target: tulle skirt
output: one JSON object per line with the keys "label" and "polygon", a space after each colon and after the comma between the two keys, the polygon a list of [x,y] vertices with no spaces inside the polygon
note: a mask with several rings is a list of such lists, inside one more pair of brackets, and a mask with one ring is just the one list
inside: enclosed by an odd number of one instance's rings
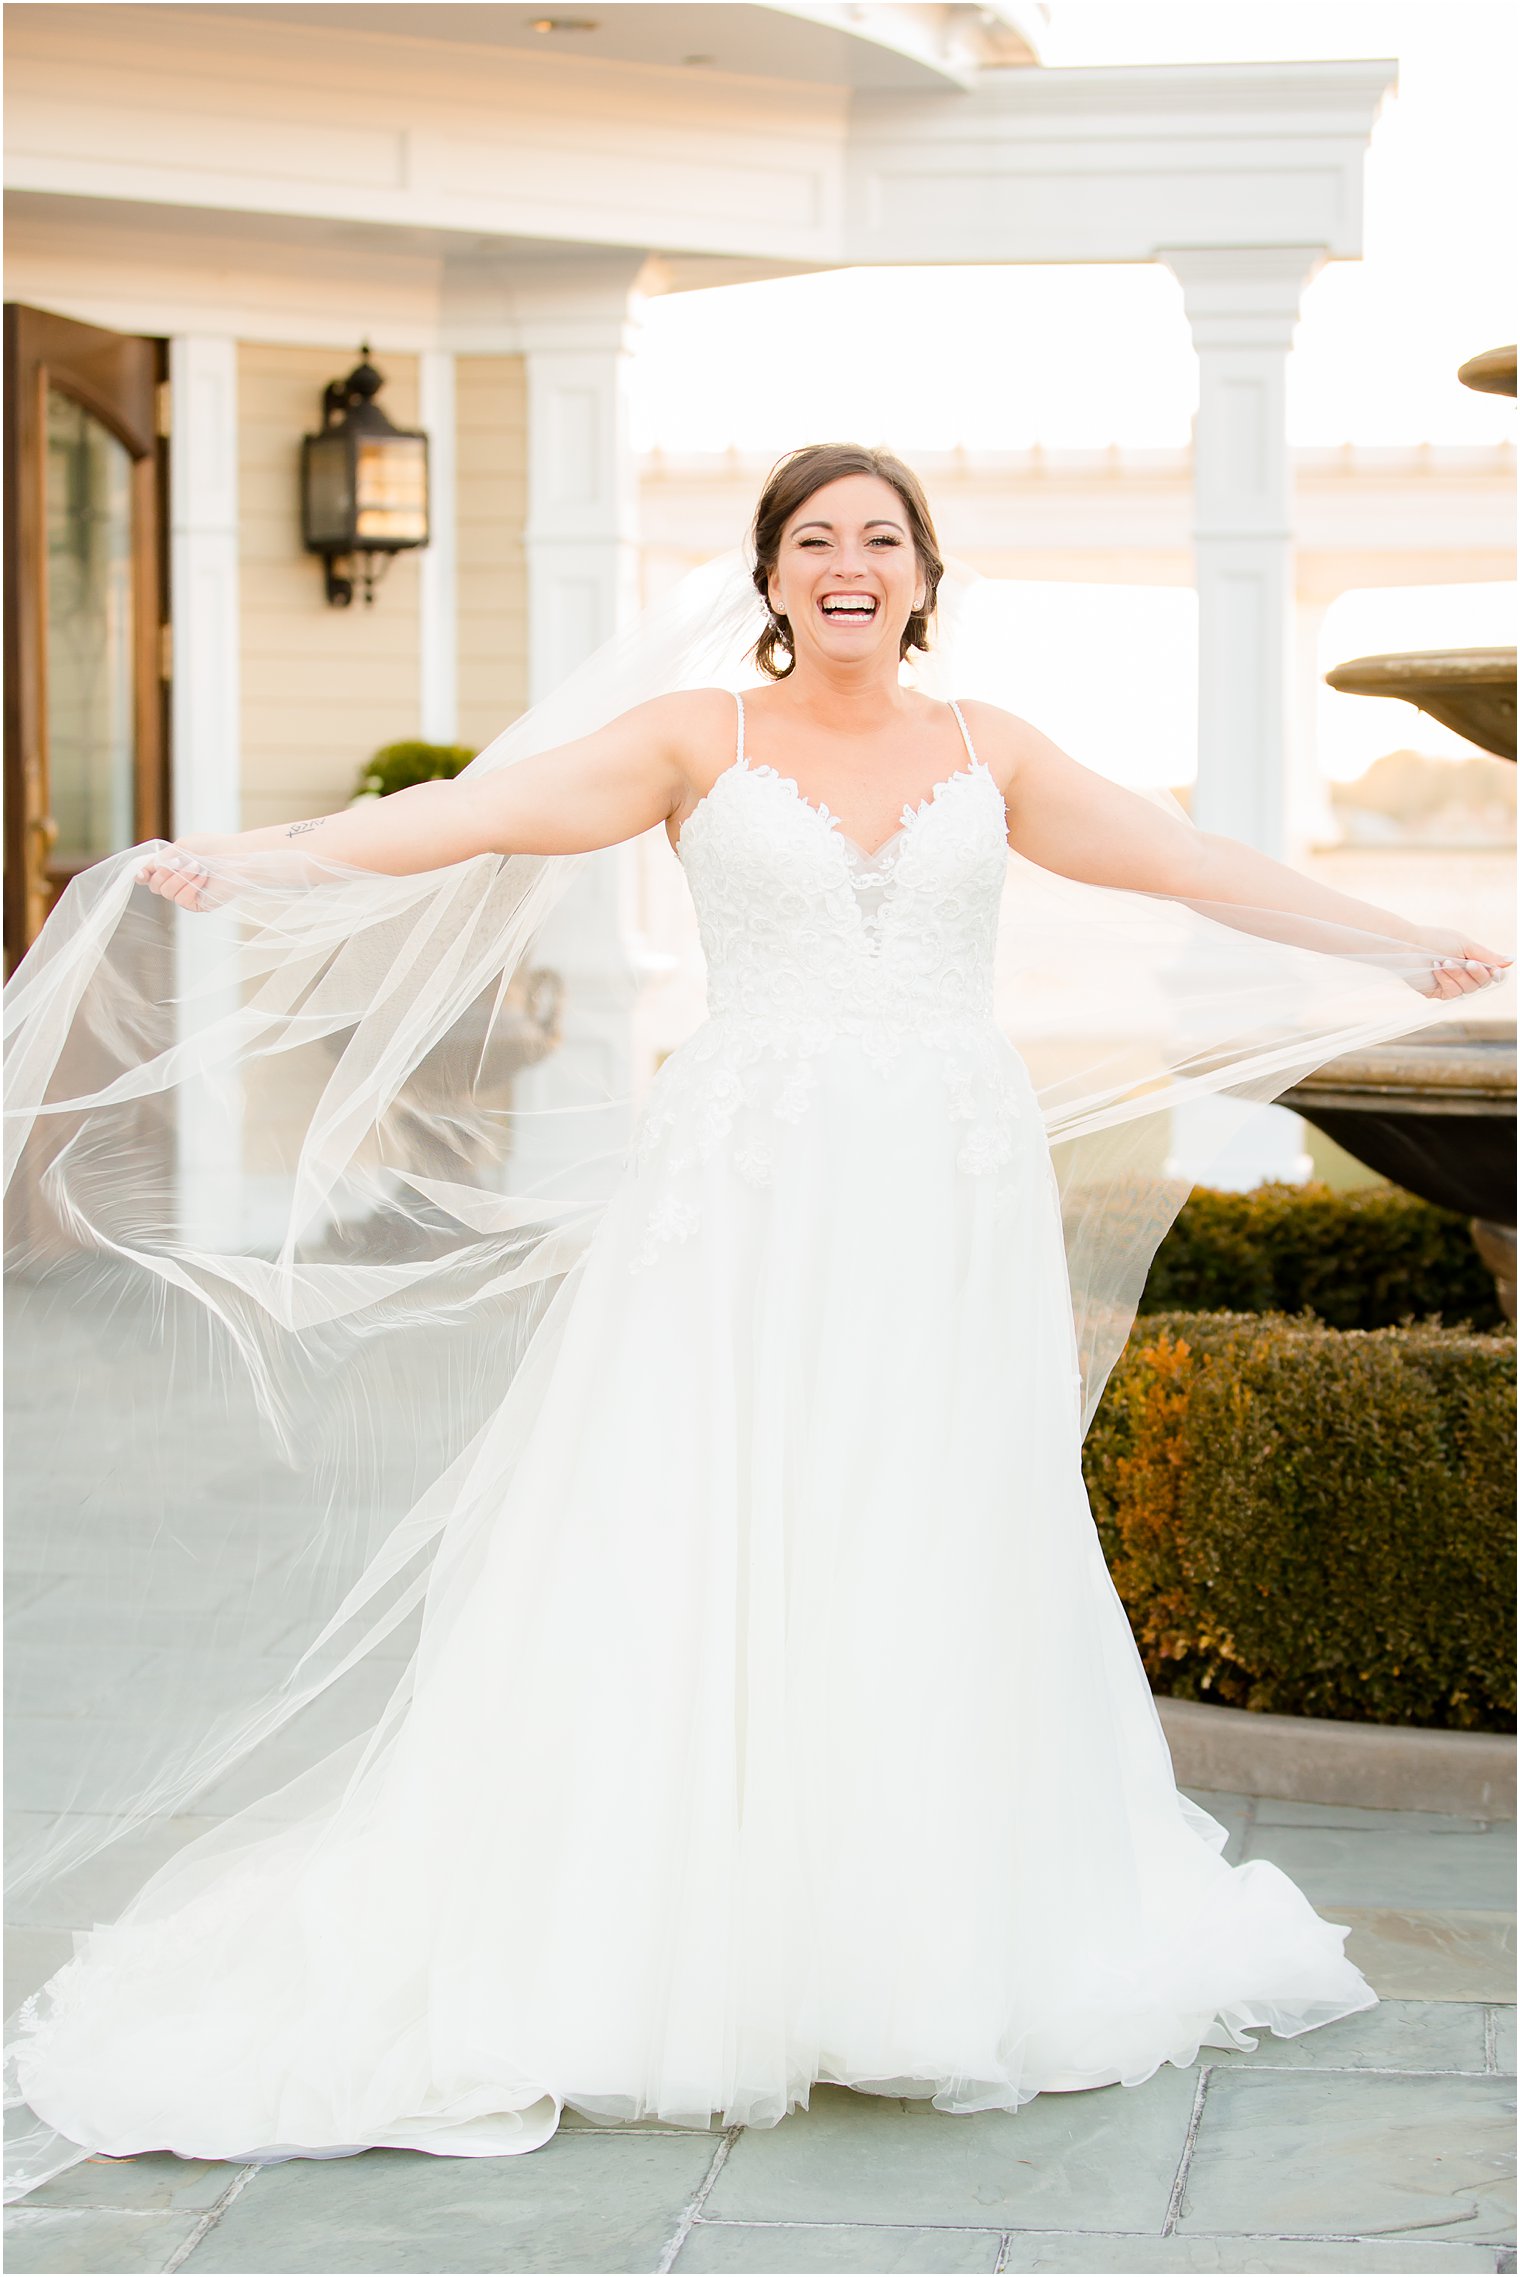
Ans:
{"label": "tulle skirt", "polygon": [[1291,2035],[1376,2004],[1344,1938],[1271,1863],[1226,1864],[1223,1827],[1179,1793],[1137,1650],[1104,1563],[1080,1473],[1080,1395],[1056,1182],[1022,1062],[999,1035],[1006,1145],[978,1158],[943,1055],[915,1042],[879,1065],[861,1040],[839,1037],[800,1072],[780,1057],[725,1106],[723,1146],[693,1145],[694,1085],[668,1062],[658,1110],[585,1255],[563,1281],[497,1411],[443,1483],[451,1501],[416,1649],[387,1716],[339,1759],[176,1857],[115,1924],[90,1931],[26,2017],[15,2072],[30,2108],[70,2143],[117,2155],[163,2148],[210,2159],[334,2154],[380,2144],[479,2156],[534,2149],[568,2106],[597,2119],[772,2125],[825,2080],[960,2112],[1015,2108],[1041,2092],[1138,2081],[1209,2046],[1251,2047],[1253,2027]]}

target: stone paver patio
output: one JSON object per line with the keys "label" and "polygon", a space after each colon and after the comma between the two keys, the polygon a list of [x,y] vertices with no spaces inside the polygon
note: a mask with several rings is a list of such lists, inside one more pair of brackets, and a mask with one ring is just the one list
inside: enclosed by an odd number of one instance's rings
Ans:
{"label": "stone paver patio", "polygon": [[[1211,2051],[1187,2072],[1168,2065],[1142,2086],[1041,2097],[1018,2113],[947,2117],[924,2105],[815,2087],[808,2108],[771,2129],[599,2128],[568,2116],[551,2143],[524,2158],[468,2161],[393,2152],[259,2169],[157,2158],[86,2162],[8,2212],[6,2266],[10,2271],[468,2272],[1402,2272],[1514,2271],[1514,1825],[1200,1793],[1197,1799],[1230,1827],[1230,1859],[1269,1858],[1292,1875],[1326,1917],[1352,1925],[1348,1949],[1382,1996],[1380,2008],[1287,2042],[1264,2033],[1256,2053]],[[68,1951],[62,1926],[33,1920],[8,1941],[8,2007]]]}

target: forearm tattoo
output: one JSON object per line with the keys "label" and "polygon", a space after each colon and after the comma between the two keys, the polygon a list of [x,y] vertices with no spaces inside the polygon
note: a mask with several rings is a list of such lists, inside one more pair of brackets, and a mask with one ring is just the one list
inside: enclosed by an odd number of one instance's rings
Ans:
{"label": "forearm tattoo", "polygon": [[323,817],[303,821],[299,821],[289,826],[286,835],[292,838],[300,834],[314,830],[322,826],[327,817]]}

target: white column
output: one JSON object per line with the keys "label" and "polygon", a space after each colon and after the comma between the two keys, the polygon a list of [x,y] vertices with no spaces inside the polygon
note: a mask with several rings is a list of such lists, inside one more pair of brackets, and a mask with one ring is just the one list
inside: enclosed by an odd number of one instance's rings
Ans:
{"label": "white column", "polygon": [[420,734],[425,741],[452,744],[458,736],[457,480],[455,360],[453,354],[429,349],[418,357],[419,422],[429,437],[430,540],[419,561],[420,669],[419,708]]}
{"label": "white column", "polygon": [[[1199,402],[1193,436],[1195,573],[1198,599],[1198,769],[1192,814],[1201,828],[1238,838],[1279,859],[1290,854],[1292,836],[1295,637],[1291,475],[1286,418],[1286,372],[1303,289],[1325,257],[1319,248],[1284,247],[1165,250],[1161,256],[1179,277],[1199,363]],[[1237,1103],[1222,1100],[1186,1106],[1174,1118],[1172,1163],[1182,1176],[1241,1189],[1270,1178],[1301,1181],[1309,1172],[1300,1118],[1280,1108],[1260,1108],[1243,1117]]]}
{"label": "white column", "polygon": [[[638,603],[637,483],[630,428],[629,385],[636,335],[631,279],[613,279],[593,288],[582,305],[562,289],[549,310],[524,318],[528,462],[526,530],[530,702],[538,702],[635,615]],[[629,845],[595,852],[534,946],[534,961],[559,973],[565,989],[562,1045],[515,1085],[516,1105],[529,1109],[628,1096],[635,1086],[634,1008],[641,977],[629,923],[634,857]],[[511,1184],[527,1186],[553,1168],[553,1150],[533,1145],[531,1122],[520,1128],[509,1173]]]}
{"label": "white column", "polygon": [[1293,711],[1289,750],[1286,858],[1297,864],[1313,847],[1338,843],[1342,835],[1319,761],[1319,729],[1324,689],[1320,639],[1330,603],[1299,590],[1295,597],[1293,621]]}
{"label": "white column", "polygon": [[[177,835],[236,832],[241,826],[237,370],[235,340],[220,336],[180,335],[169,342],[169,573],[172,652],[170,683],[172,829]],[[221,1087],[202,1081],[177,1091],[176,1151],[181,1237],[192,1246],[233,1247],[242,1236],[234,1198],[242,1159],[242,1102],[235,1080]],[[204,995],[205,974],[235,946],[235,921],[214,912],[192,920],[174,919],[182,1034],[236,1008],[234,994],[223,988]]]}
{"label": "white column", "polygon": [[637,479],[629,425],[630,371],[636,336],[624,296],[601,322],[576,323],[561,313],[554,322],[527,326],[528,511],[525,534],[528,580],[530,702],[537,702],[632,616],[638,595]]}
{"label": "white column", "polygon": [[1199,403],[1194,432],[1194,539],[1199,618],[1199,748],[1194,813],[1201,827],[1229,834],[1281,858],[1287,845],[1289,720],[1291,715],[1293,560],[1291,477],[1286,425],[1286,367],[1303,289],[1323,259],[1315,248],[1168,250],[1161,256],[1179,277],[1199,362]]}

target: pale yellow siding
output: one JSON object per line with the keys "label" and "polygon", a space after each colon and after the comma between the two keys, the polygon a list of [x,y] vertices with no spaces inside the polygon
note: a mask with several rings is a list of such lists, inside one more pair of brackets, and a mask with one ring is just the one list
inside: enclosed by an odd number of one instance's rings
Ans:
{"label": "pale yellow siding", "polygon": [[[379,744],[418,734],[419,666],[418,558],[405,553],[392,561],[371,607],[331,608],[324,598],[321,561],[300,545],[299,439],[319,426],[321,388],[348,367],[331,349],[243,343],[238,350],[243,824],[252,827],[331,811],[348,800],[362,764]],[[386,378],[381,404],[399,426],[417,424],[416,358],[386,353],[376,359]]]}
{"label": "pale yellow siding", "polygon": [[521,355],[460,357],[456,364],[458,503],[459,740],[477,750],[509,724],[527,702],[526,578],[523,536],[526,513],[526,382]]}

